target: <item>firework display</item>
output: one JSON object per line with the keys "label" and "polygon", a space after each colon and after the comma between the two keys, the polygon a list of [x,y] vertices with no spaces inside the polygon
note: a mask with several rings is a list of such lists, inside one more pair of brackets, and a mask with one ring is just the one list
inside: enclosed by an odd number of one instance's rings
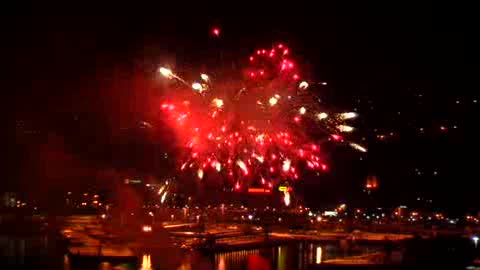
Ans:
{"label": "firework display", "polygon": [[[293,184],[301,178],[301,173],[307,169],[321,172],[329,170],[322,152],[322,144],[327,141],[349,144],[353,148],[362,152],[367,151],[364,147],[346,140],[346,135],[355,129],[348,124],[357,114],[350,112],[328,112],[322,107],[316,94],[327,83],[304,80],[297,65],[294,61],[290,51],[284,44],[276,44],[273,48],[256,50],[248,59],[249,66],[242,71],[242,79],[220,78],[205,74],[199,74],[198,79],[189,82],[165,67],[160,67],[159,72],[165,79],[170,80],[167,92],[161,105],[161,109],[178,139],[186,149],[179,163],[179,170],[184,171],[192,171],[199,181],[208,181],[209,177],[216,175],[224,181],[226,187],[239,191],[254,187],[269,189],[286,182]],[[285,195],[285,203],[290,204],[290,196],[287,191]]]}

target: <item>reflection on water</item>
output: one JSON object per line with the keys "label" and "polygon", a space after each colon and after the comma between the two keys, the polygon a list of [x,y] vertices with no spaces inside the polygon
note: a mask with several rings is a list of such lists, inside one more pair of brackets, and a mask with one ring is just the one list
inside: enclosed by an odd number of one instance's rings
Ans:
{"label": "reflection on water", "polygon": [[70,261],[68,256],[66,253],[63,258],[64,260],[63,259],[64,270],[69,270],[71,269],[70,265]]}
{"label": "reflection on water", "polygon": [[108,262],[103,262],[101,263],[100,264],[99,269],[102,270],[108,270],[112,269],[112,267],[110,263]]}
{"label": "reflection on water", "polygon": [[[308,269],[308,266],[314,264],[320,264],[325,260],[340,258],[348,255],[337,243],[318,243],[300,242],[274,247],[250,250],[246,250],[218,253],[214,257],[214,269],[223,270],[248,269],[256,269],[260,264],[267,268],[280,270],[287,269]],[[356,252],[360,253],[370,253],[378,250],[380,248],[370,247],[363,247]]]}
{"label": "reflection on water", "polygon": [[219,262],[218,265],[217,269],[218,268],[220,270],[224,270],[226,269],[224,256],[220,256]]}
{"label": "reflection on water", "polygon": [[172,256],[168,250],[145,253],[139,259],[139,263],[120,263],[104,262],[95,264],[73,263],[63,252],[58,254],[54,253],[54,249],[47,247],[47,243],[53,243],[53,241],[46,241],[43,237],[33,238],[17,238],[9,236],[0,237],[0,252],[10,265],[49,265],[48,269],[62,269],[66,270],[85,269],[100,269],[104,270],[117,269],[141,270],[164,269],[180,270],[201,269],[233,270],[240,269],[254,269],[265,268],[274,270],[293,269],[308,269],[309,265],[322,263],[327,260],[339,258],[349,255],[363,254],[378,251],[381,247],[367,246],[362,246],[353,251],[344,250],[337,242],[314,242],[302,241],[279,246],[247,250],[242,250],[206,255],[202,253],[191,251],[187,251],[181,254],[181,264],[173,263]]}
{"label": "reflection on water", "polygon": [[[321,264],[324,259],[332,259],[342,257],[345,255],[339,246],[334,243],[315,243],[301,242],[284,245],[274,247],[248,250],[243,250],[217,253],[211,256],[201,254],[197,252],[189,252],[184,254],[182,264],[175,270],[206,269],[229,270],[244,269],[255,269],[264,268],[281,270],[292,269],[307,269],[310,264]],[[144,254],[141,259],[141,263],[138,269],[143,270],[150,270],[161,266],[160,259],[149,254]],[[366,248],[363,252],[370,252],[372,248]]]}
{"label": "reflection on water", "polygon": [[259,249],[255,249],[253,250],[245,250],[230,252],[219,253],[215,254],[214,259],[215,257],[215,263],[214,263],[217,267],[217,269],[222,269],[227,270],[232,265],[245,265],[247,262],[248,257],[252,255],[258,255],[260,251]]}
{"label": "reflection on water", "polygon": [[151,257],[151,255],[149,254],[144,254],[142,257],[141,270],[152,270]]}
{"label": "reflection on water", "polygon": [[322,260],[322,249],[319,245],[316,249],[316,264],[320,264]]}

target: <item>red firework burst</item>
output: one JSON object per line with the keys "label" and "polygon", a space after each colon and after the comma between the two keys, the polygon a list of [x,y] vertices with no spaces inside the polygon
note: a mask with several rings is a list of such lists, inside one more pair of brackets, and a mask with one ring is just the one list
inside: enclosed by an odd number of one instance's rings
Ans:
{"label": "red firework burst", "polygon": [[[161,107],[186,150],[179,164],[181,171],[194,170],[199,179],[205,179],[213,173],[221,175],[230,185],[233,190],[240,190],[255,186],[269,189],[285,181],[294,182],[299,178],[303,168],[317,171],[326,171],[328,166],[322,161],[321,144],[326,140],[345,142],[343,136],[336,134],[353,131],[352,127],[345,125],[345,121],[357,115],[353,113],[334,113],[328,114],[323,111],[307,81],[300,81],[301,76],[296,63],[290,58],[291,52],[284,44],[278,44],[270,49],[258,49],[248,58],[251,66],[243,71],[243,80],[238,80],[223,78],[212,80],[208,75],[202,74],[197,82],[189,83],[166,68],[160,68],[160,73],[174,82],[169,86],[169,93]],[[358,151],[359,144],[350,143]]]}

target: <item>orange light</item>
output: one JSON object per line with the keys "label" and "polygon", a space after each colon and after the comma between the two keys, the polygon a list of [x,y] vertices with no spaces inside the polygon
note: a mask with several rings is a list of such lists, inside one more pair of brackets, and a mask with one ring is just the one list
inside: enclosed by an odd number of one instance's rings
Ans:
{"label": "orange light", "polygon": [[258,188],[249,188],[248,191],[250,193],[271,193],[271,190],[270,189]]}

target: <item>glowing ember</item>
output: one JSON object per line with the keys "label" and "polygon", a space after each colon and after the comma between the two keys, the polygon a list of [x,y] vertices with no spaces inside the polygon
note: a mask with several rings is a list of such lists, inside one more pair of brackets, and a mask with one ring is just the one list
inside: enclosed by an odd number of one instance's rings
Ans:
{"label": "glowing ember", "polygon": [[203,91],[203,87],[200,83],[196,82],[195,81],[192,85],[192,89],[196,90],[197,91],[201,92]]}
{"label": "glowing ember", "polygon": [[303,90],[307,89],[309,85],[308,82],[304,81],[302,81],[299,85],[299,89]]}
{"label": "glowing ember", "polygon": [[278,103],[278,99],[274,97],[271,97],[269,100],[269,104],[272,106],[276,105]]}
{"label": "glowing ember", "polygon": [[328,114],[323,112],[317,114],[317,118],[320,120],[326,119],[328,116]]}
{"label": "glowing ember", "polygon": [[224,104],[223,101],[223,100],[216,98],[214,99],[213,99],[212,103],[218,108],[222,108]]}
{"label": "glowing ember", "polygon": [[159,70],[160,73],[164,76],[168,78],[172,77],[173,74],[171,70],[163,67],[162,66]]}
{"label": "glowing ember", "polygon": [[299,110],[299,112],[302,116],[303,115],[306,113],[306,108],[305,107],[301,107]]}

